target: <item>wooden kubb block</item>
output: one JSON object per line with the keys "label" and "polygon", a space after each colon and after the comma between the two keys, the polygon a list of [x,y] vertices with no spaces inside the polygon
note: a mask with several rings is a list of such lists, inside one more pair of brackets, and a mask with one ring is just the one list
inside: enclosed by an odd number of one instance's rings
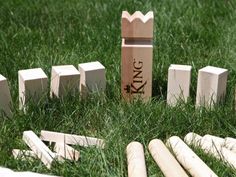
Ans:
{"label": "wooden kubb block", "polygon": [[182,100],[186,102],[189,96],[191,79],[191,68],[193,67],[186,65],[171,65],[168,70],[168,79],[167,98],[167,103],[172,106],[175,106],[178,101],[178,100]]}
{"label": "wooden kubb block", "polygon": [[52,96],[61,97],[65,96],[69,93],[74,94],[79,92],[80,74],[78,70],[72,65],[64,65],[60,66],[54,66],[52,67],[51,76],[51,90],[50,94],[52,98]]}
{"label": "wooden kubb block", "polygon": [[48,88],[48,79],[46,75],[41,68],[35,68],[37,69],[32,69],[22,70],[18,71],[19,89],[19,95],[20,109],[30,100],[34,102],[36,102],[40,100],[44,94],[47,94]]}
{"label": "wooden kubb block", "polygon": [[81,93],[86,95],[87,93],[92,92],[98,92],[105,91],[106,85],[105,67],[99,62],[97,60],[96,62],[92,62],[79,64],[79,69],[81,76],[80,83],[80,87]]}
{"label": "wooden kubb block", "polygon": [[219,103],[224,97],[226,93],[226,86],[227,82],[228,70],[226,69],[209,66],[208,66],[199,70],[198,75],[197,93],[196,102],[196,106],[201,106],[210,107],[214,106],[215,103]]}
{"label": "wooden kubb block", "polygon": [[12,100],[8,84],[7,80],[4,76],[0,75],[0,114],[2,113],[7,115],[5,116],[11,117],[12,115],[11,107],[12,103]]}
{"label": "wooden kubb block", "polygon": [[149,12],[145,15],[138,11],[131,15],[127,12],[123,10],[122,17],[122,48],[121,71],[121,87],[122,97],[127,101],[131,100],[135,98],[140,98],[146,101],[150,99],[152,95],[152,69],[153,47],[152,43],[153,35],[153,12]]}

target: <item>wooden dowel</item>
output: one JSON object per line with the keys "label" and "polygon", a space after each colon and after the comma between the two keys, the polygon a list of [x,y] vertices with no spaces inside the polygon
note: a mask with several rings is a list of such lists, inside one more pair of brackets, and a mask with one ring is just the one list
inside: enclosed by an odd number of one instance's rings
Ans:
{"label": "wooden dowel", "polygon": [[188,177],[188,176],[181,166],[170,152],[163,142],[161,140],[157,139],[153,139],[149,144],[148,147],[151,154],[153,158],[157,164],[160,168],[165,177]]}
{"label": "wooden dowel", "polygon": [[225,147],[232,151],[232,152],[236,153],[236,139],[235,138],[227,137],[225,139]]}
{"label": "wooden dowel", "polygon": [[[202,137],[200,141],[195,140],[197,139],[192,138],[191,144],[203,150],[208,154],[209,154],[220,160],[222,160],[230,167],[234,167],[232,168],[236,169],[236,153],[234,153],[225,147],[224,148],[225,142],[223,138],[222,138],[210,135],[204,135],[206,136]],[[186,139],[190,139],[190,137],[188,134],[188,138],[184,138]],[[191,141],[187,141],[185,142],[189,142]],[[199,135],[198,137],[200,137]]]}
{"label": "wooden dowel", "polygon": [[180,138],[176,136],[173,136],[168,139],[167,144],[173,151],[173,152],[180,163],[189,173],[190,174],[195,177],[207,177],[205,176],[213,177],[217,177],[217,176],[201,159],[184,143]]}
{"label": "wooden dowel", "polygon": [[143,146],[141,143],[137,142],[132,142],[127,146],[126,150],[128,166],[128,177],[147,177],[147,174],[145,160]]}

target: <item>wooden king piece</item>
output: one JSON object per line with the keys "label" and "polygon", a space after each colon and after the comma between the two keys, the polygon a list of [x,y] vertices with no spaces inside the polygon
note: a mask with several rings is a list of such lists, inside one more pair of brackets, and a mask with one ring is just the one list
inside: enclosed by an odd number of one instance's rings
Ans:
{"label": "wooden king piece", "polygon": [[136,11],[132,16],[126,11],[122,11],[122,24],[121,28],[122,38],[122,49],[121,53],[122,57],[121,62],[121,88],[122,96],[126,101],[130,101],[135,98],[140,98],[145,101],[147,101],[151,98],[152,94],[152,69],[153,47],[152,43],[153,37],[153,12],[151,11],[144,15],[139,11]]}

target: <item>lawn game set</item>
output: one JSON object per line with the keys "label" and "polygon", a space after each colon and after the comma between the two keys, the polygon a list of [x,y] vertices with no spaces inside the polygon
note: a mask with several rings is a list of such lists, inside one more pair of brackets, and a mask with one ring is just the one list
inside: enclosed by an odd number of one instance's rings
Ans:
{"label": "lawn game set", "polygon": [[[127,11],[123,11],[121,19],[121,83],[121,91],[122,99],[132,104],[133,100],[138,99],[148,103],[152,96],[152,76],[153,54],[153,30],[154,16],[152,10],[145,15],[138,11],[131,15]],[[185,177],[189,176],[200,177],[216,177],[217,175],[207,165],[191,148],[193,146],[203,150],[207,154],[221,160],[226,164],[236,170],[236,139],[229,137],[219,137],[207,134],[203,136],[190,132],[185,136],[184,141],[177,136],[173,136],[166,140],[166,143],[159,139],[155,139],[151,140],[148,146],[148,150],[165,177]],[[28,101],[37,102],[50,92],[50,96],[60,98],[65,97],[69,94],[74,94],[80,92],[81,97],[85,100],[89,93],[100,92],[104,92],[106,87],[105,67],[98,61],[85,63],[78,64],[78,69],[72,65],[52,66],[51,72],[50,91],[48,85],[49,80],[47,76],[41,68],[37,68],[22,70],[18,71],[19,93],[19,108],[27,115],[27,105]],[[33,131],[29,130],[23,132],[22,140],[26,143],[29,149],[12,149],[12,155],[17,159],[22,159],[29,160],[33,158],[39,159],[49,170],[53,161],[57,161],[63,163],[64,159],[76,161],[80,160],[80,152],[71,146],[76,145],[86,147],[94,147],[102,149],[106,147],[105,140],[93,137],[41,130],[39,138]],[[196,101],[196,109],[203,107],[214,110],[214,106],[224,100],[226,89],[228,73],[227,69],[211,66],[207,66],[198,70]],[[192,66],[188,65],[171,64],[168,70],[167,104],[172,107],[176,106],[180,101],[186,102],[190,96],[190,92],[191,74]],[[133,141],[128,144],[126,149],[128,172],[128,177],[147,177],[144,149],[143,145],[137,141]],[[4,76],[0,75],[0,110],[10,119],[13,115],[11,109],[12,100],[7,80]],[[50,176],[31,172],[18,172],[2,167],[0,169],[0,176],[6,176],[10,177],[17,176],[39,176]],[[54,143],[54,149],[48,147],[45,142]]]}

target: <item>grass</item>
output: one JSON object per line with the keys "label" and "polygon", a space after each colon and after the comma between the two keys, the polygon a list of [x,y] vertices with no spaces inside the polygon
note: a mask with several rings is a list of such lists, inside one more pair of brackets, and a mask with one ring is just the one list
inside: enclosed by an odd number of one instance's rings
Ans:
{"label": "grass", "polygon": [[[1,118],[0,125],[0,165],[19,171],[25,170],[64,176],[64,177],[81,176],[127,176],[127,164],[125,152],[125,148],[130,141],[136,140],[144,144],[149,177],[162,176],[161,172],[148,152],[147,147],[150,140],[157,138],[164,140],[173,135],[177,135],[183,138],[188,132],[193,131],[201,135],[210,134],[225,137],[236,137],[236,123],[234,107],[234,91],[236,79],[236,38],[235,34],[236,28],[236,2],[232,0],[219,0],[215,1],[193,0],[138,1],[134,0],[123,1],[113,0],[80,1],[74,0],[61,1],[51,0],[20,1],[12,0],[7,1],[1,0],[0,5],[0,73],[8,78],[14,103],[13,110],[15,116],[11,119]],[[86,101],[80,101],[79,95],[66,98],[62,100],[50,99],[46,102],[41,102],[37,105],[30,105],[27,114],[23,114],[18,108],[18,89],[17,72],[21,69],[40,67],[50,76],[51,65],[72,64],[76,66],[80,63],[99,60],[106,67],[107,87],[105,95],[93,95]],[[153,78],[154,82],[152,102],[147,103],[135,102],[131,104],[124,103],[120,97],[120,53],[121,49],[120,22],[122,10],[127,10],[132,13],[138,9],[144,13],[150,10],[154,10],[155,26]],[[11,154],[13,148],[27,149],[26,145],[22,141],[22,133],[26,130],[32,130],[38,134],[43,129],[98,137],[106,140],[107,145],[104,150],[89,148],[74,147],[81,151],[81,160],[77,162],[66,162],[62,164],[55,163],[49,171],[39,160],[30,161],[14,160]],[[226,99],[225,103],[212,110],[196,110],[194,105],[196,92],[197,71],[207,65],[218,66],[229,70]],[[191,97],[187,104],[182,103],[172,109],[166,105],[167,71],[171,63],[182,64],[188,64],[193,66],[192,74]],[[205,154],[201,150],[195,149],[197,154],[220,176],[236,176],[236,172],[223,163]]]}

